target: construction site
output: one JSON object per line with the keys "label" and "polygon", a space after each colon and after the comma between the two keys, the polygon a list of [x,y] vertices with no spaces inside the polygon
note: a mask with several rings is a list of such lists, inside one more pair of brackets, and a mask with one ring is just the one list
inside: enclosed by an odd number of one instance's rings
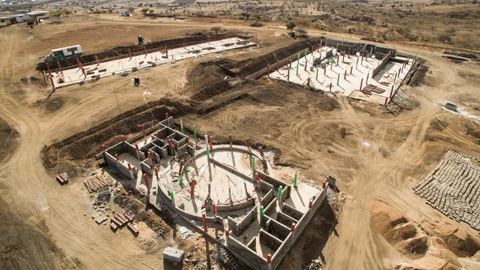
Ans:
{"label": "construction site", "polygon": [[[143,21],[138,18],[74,14],[60,23],[41,22],[28,30],[18,23],[0,29],[2,96],[0,125],[4,148],[0,153],[4,175],[0,187],[3,227],[1,269],[252,269],[256,270],[293,269],[398,269],[441,270],[480,269],[479,169],[480,163],[480,97],[476,94],[480,75],[478,60],[410,44],[368,41],[351,35],[312,30],[297,38],[281,24],[255,28],[232,21],[223,22],[211,17],[180,20]],[[22,259],[32,253],[31,260]]]}

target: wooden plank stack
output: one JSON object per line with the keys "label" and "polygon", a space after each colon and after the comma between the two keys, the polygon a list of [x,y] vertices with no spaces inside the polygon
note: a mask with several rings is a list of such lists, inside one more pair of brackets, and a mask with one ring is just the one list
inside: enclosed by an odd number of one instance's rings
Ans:
{"label": "wooden plank stack", "polygon": [[88,177],[84,182],[85,187],[86,187],[89,192],[90,193],[98,191],[100,189],[105,188],[111,185],[111,183],[105,176],[97,175],[93,175],[95,176]]}

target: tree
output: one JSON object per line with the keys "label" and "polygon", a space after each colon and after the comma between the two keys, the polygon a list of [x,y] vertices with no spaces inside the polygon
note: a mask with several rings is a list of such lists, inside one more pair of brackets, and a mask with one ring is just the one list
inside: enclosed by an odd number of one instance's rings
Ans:
{"label": "tree", "polygon": [[221,27],[217,26],[215,26],[211,28],[211,31],[215,33],[215,35],[217,35],[219,31],[220,32],[221,31]]}
{"label": "tree", "polygon": [[296,26],[296,25],[293,21],[289,21],[286,25],[287,29],[291,31],[293,31],[293,30]]}
{"label": "tree", "polygon": [[307,31],[303,29],[298,28],[296,31],[298,32],[299,36],[306,36],[307,35]]}
{"label": "tree", "polygon": [[63,13],[63,11],[59,11],[51,13],[51,15],[49,16],[56,18],[57,18],[58,22],[60,22],[60,17]]}
{"label": "tree", "polygon": [[151,9],[148,8],[142,8],[141,11],[144,15]]}

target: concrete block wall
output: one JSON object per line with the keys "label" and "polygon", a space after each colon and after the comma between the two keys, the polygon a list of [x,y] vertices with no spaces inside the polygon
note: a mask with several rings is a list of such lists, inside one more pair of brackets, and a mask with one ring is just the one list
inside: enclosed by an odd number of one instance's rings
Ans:
{"label": "concrete block wall", "polygon": [[[260,204],[265,207],[267,205],[272,201],[274,197],[273,190],[271,189],[265,194],[264,194],[260,201]],[[263,190],[262,191],[263,193]]]}
{"label": "concrete block wall", "polygon": [[233,205],[227,204],[217,204],[216,207],[217,212],[222,213],[220,212],[225,212],[236,211],[242,209],[248,208],[249,207],[253,207],[255,204],[255,199],[251,198],[248,198],[247,201],[239,204],[231,204]]}
{"label": "concrete block wall", "polygon": [[373,70],[371,78],[372,77],[373,77],[377,75],[379,71],[383,69],[388,62],[390,58],[391,54],[391,52],[389,52],[381,61],[381,63]]}
{"label": "concrete block wall", "polygon": [[259,256],[256,252],[249,248],[239,241],[232,237],[226,237],[226,246],[236,257],[240,259],[247,265],[253,269],[264,270],[268,270],[270,269],[265,258]]}
{"label": "concrete block wall", "polygon": [[116,154],[120,155],[121,154],[125,152],[125,143],[122,141],[112,146],[107,149],[106,148],[106,152],[112,155],[113,157]]}
{"label": "concrete block wall", "polygon": [[288,215],[295,219],[300,220],[304,214],[303,213],[299,211],[295,208],[285,203],[282,203],[281,206],[282,213],[283,212]]}
{"label": "concrete block wall", "polygon": [[228,221],[229,229],[233,231],[233,232],[236,236],[240,236],[243,232],[255,219],[257,217],[258,209],[257,207],[254,207],[245,215],[241,221],[237,222],[233,219],[230,217],[228,217]]}
{"label": "concrete block wall", "polygon": [[277,221],[288,227],[293,223],[297,224],[299,221],[296,219],[282,212],[278,212],[277,215]]}
{"label": "concrete block wall", "polygon": [[263,181],[267,182],[267,183],[272,185],[274,189],[274,191],[278,191],[278,187],[281,186],[282,186],[283,189],[285,189],[287,185],[285,183],[278,180],[260,171],[256,171],[259,175],[262,180]]}
{"label": "concrete block wall", "polygon": [[275,236],[282,241],[286,239],[286,238],[290,233],[290,228],[281,223],[276,220],[272,219],[270,219],[267,223],[267,225],[266,230],[270,233]]}
{"label": "concrete block wall", "polygon": [[146,173],[149,177],[152,177],[152,170],[153,170],[149,164],[151,164],[150,161],[150,159],[147,159],[143,161],[140,164],[140,168],[142,172],[142,173]]}
{"label": "concrete block wall", "polygon": [[[291,187],[292,186],[286,185],[287,186],[283,188],[282,195],[279,199],[280,204],[282,202],[283,202],[290,197]],[[278,196],[278,191],[277,194]]]}
{"label": "concrete block wall", "polygon": [[291,247],[301,235],[303,231],[319,208],[326,197],[326,193],[327,189],[323,189],[320,193],[318,197],[314,198],[311,208],[304,214],[296,225],[296,227],[294,231],[290,233],[282,244],[273,255],[272,258],[271,269],[275,269],[280,263],[284,257],[286,253],[290,250]]}
{"label": "concrete block wall", "polygon": [[265,245],[274,251],[278,251],[277,250],[282,244],[284,242],[273,235],[262,229],[260,229],[259,236],[260,243],[261,243]]}
{"label": "concrete block wall", "polygon": [[253,238],[248,242],[247,247],[253,251],[256,251],[256,244],[257,236],[253,236],[255,237],[251,237]]}

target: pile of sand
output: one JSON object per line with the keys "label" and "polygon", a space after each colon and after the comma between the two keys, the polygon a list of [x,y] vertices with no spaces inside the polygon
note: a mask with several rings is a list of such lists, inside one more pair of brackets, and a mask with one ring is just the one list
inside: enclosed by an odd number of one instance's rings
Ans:
{"label": "pile of sand", "polygon": [[413,269],[446,270],[452,270],[461,269],[462,265],[456,256],[475,253],[475,239],[463,231],[449,224],[432,224],[431,232],[426,232],[401,212],[381,202],[375,201],[371,207],[371,224],[374,230],[380,234],[387,242],[406,258],[404,263],[397,264],[395,269]]}
{"label": "pile of sand", "polygon": [[475,255],[480,249],[480,240],[474,237],[461,228],[460,228],[449,223],[443,222],[434,221],[430,222],[429,226],[432,232],[443,240],[446,246],[450,250],[454,253],[459,257],[470,257]]}

